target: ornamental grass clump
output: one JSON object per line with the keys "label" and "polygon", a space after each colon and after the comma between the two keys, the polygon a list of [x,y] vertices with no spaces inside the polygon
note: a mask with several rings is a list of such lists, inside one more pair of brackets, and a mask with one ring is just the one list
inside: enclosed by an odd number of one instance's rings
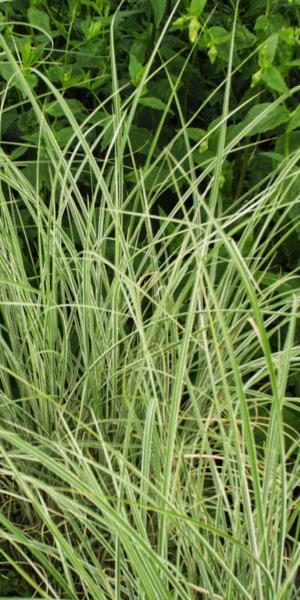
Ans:
{"label": "ornamental grass clump", "polygon": [[[133,91],[119,84],[117,59],[114,50],[114,20],[111,26],[112,95],[80,122],[57,86],[35,67],[31,74],[42,78],[45,91],[42,98],[31,87],[19,57],[0,35],[2,55],[10,66],[12,75],[1,95],[1,119],[5,119],[7,90],[17,81],[24,110],[33,109],[39,141],[33,145],[32,178],[27,177],[16,158],[1,150],[0,229],[0,473],[1,513],[0,548],[2,568],[15,570],[20,581],[39,597],[56,600],[84,598],[95,599],[188,600],[202,598],[286,600],[297,597],[296,577],[299,564],[299,437],[296,419],[300,399],[290,393],[293,379],[299,375],[299,303],[300,281],[297,271],[283,273],[276,259],[292,228],[299,228],[297,183],[299,176],[300,149],[274,163],[267,176],[230,198],[224,196],[224,165],[244,147],[255,148],[254,136],[284,107],[285,94],[254,113],[256,94],[231,110],[231,86],[240,69],[233,67],[236,17],[233,24],[228,70],[222,86],[223,111],[215,125],[195,141],[189,135],[194,122],[186,120],[178,91],[187,61],[176,81],[170,74],[168,61],[161,60],[160,47],[174,16],[170,15],[137,86]],[[138,106],[157,71],[164,71],[169,82],[169,97],[143,159],[136,153],[135,122]],[[67,121],[71,132],[65,145],[54,134],[49,106],[57,106]],[[177,115],[181,125],[162,149],[158,143],[170,111]],[[201,161],[212,138],[217,138],[216,151]],[[239,111],[247,114],[238,127],[231,124]],[[47,168],[48,186],[41,185],[40,174]],[[179,160],[174,149],[179,142],[183,150]],[[106,141],[101,161],[96,151]],[[204,103],[213,102],[216,89]],[[162,198],[169,210],[160,209]]]}

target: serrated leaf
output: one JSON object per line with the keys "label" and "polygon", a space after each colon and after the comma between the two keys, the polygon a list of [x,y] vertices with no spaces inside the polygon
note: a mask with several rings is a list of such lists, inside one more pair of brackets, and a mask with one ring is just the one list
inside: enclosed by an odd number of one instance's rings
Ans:
{"label": "serrated leaf", "polygon": [[50,24],[48,15],[44,12],[38,9],[34,8],[30,8],[28,11],[28,17],[30,24],[43,30],[50,34],[51,32]]}
{"label": "serrated leaf", "polygon": [[13,109],[7,113],[5,113],[5,118],[3,118],[3,113],[0,120],[0,130],[2,134],[4,134],[8,131],[11,126],[14,126],[18,116],[17,111]]}
{"label": "serrated leaf", "polygon": [[288,88],[278,68],[272,65],[270,65],[264,70],[262,75],[262,79],[267,86],[269,88],[281,94],[288,93]]}
{"label": "serrated leaf", "polygon": [[274,107],[273,103],[261,103],[251,108],[242,123],[244,127],[252,123],[261,117],[257,123],[253,127],[248,135],[255,135],[261,133],[265,133],[274,129],[285,123],[289,120],[289,112],[284,106],[276,105]]}
{"label": "serrated leaf", "polygon": [[59,145],[62,147],[66,146],[69,142],[74,133],[74,130],[70,127],[66,127],[64,128],[54,132],[55,137]]}
{"label": "serrated leaf", "polygon": [[300,104],[293,113],[289,124],[287,128],[287,132],[290,132],[298,128],[300,128]]}
{"label": "serrated leaf", "polygon": [[[5,81],[11,81],[11,84],[18,89],[23,93],[23,88],[19,76],[14,76],[15,72],[12,66],[8,63],[3,63],[0,67],[0,74]],[[32,89],[37,86],[38,82],[38,77],[34,74],[24,71],[23,74],[24,78],[30,87]]]}
{"label": "serrated leaf", "polygon": [[[28,85],[29,85],[30,89],[34,89],[38,84],[38,78],[35,74],[29,73],[25,73],[24,76]],[[19,86],[20,88],[21,90],[21,86]]]}
{"label": "serrated leaf", "polygon": [[0,64],[0,73],[2,77],[5,81],[9,81],[13,75],[14,71],[10,63],[2,63],[4,64]]}
{"label": "serrated leaf", "polygon": [[155,21],[155,25],[158,26],[160,23],[164,15],[167,5],[167,0],[150,0],[154,14]]}

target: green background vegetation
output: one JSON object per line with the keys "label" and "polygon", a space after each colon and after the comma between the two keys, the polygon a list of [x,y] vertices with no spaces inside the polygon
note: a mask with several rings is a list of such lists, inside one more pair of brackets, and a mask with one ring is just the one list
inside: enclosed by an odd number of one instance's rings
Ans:
{"label": "green background vegetation", "polygon": [[174,0],[72,0],[66,1],[0,0],[0,498],[0,597],[41,597],[51,599],[213,599],[288,600],[296,597],[299,562],[299,395],[300,327],[299,323],[300,261],[300,0],[254,0],[248,1]]}

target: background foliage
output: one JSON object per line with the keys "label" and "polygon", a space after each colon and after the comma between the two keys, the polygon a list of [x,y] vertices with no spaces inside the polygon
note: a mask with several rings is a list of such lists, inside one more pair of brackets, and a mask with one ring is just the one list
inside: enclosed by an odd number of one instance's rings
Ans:
{"label": "background foliage", "polygon": [[[228,157],[223,166],[221,196],[226,206],[266,175],[299,145],[300,115],[297,93],[290,98],[287,92],[299,82],[300,50],[300,3],[296,0],[256,0],[240,5],[233,62],[234,68],[239,68],[239,75],[233,79],[231,110],[243,106],[230,121],[227,133],[228,139],[237,133],[239,127],[250,121],[275,99],[286,93],[286,100],[275,108],[252,132],[241,151]],[[62,110],[55,101],[48,101],[49,93],[34,69],[39,69],[61,92],[79,123],[111,94],[109,42],[111,21],[119,3],[103,0],[77,0],[58,2],[16,0],[1,4],[1,31],[10,47],[18,53],[27,82],[38,96],[61,148],[65,147],[72,134],[72,129]],[[175,82],[182,71],[177,88],[178,99],[189,124],[187,133],[192,143],[208,136],[192,157],[198,169],[203,169],[216,152],[218,140],[217,120],[222,111],[224,79],[228,61],[234,2],[180,1],[160,49],[161,61],[168,61],[168,75],[156,57],[157,74],[145,88],[135,118],[132,141],[136,164],[142,165],[170,94],[170,76]],[[167,18],[176,5],[173,1],[137,0],[123,2],[115,19],[114,28],[119,84],[124,87],[124,102],[141,80],[150,55]],[[11,83],[11,66],[2,58],[0,72],[4,82],[10,82],[1,124],[1,145],[17,165],[24,164],[24,173],[31,182],[35,176],[35,150],[38,140],[34,111],[24,99],[16,78]],[[299,233],[296,227],[287,239],[278,256],[278,268],[293,269],[298,265]],[[170,140],[181,125],[171,106],[156,148],[157,154]],[[46,162],[40,167],[39,184],[46,194],[49,187],[48,167]],[[107,129],[97,152],[100,161],[112,138],[112,127]],[[103,118],[103,128],[111,118],[111,107],[108,101],[103,111],[94,118]],[[184,140],[179,139],[173,150],[175,158],[181,158]],[[169,197],[159,201],[161,209],[168,212],[172,201]],[[204,105],[212,90],[216,91],[211,101]],[[293,229],[293,210],[290,216],[290,225]],[[82,186],[87,184],[82,174]],[[293,191],[297,194],[297,181]]]}

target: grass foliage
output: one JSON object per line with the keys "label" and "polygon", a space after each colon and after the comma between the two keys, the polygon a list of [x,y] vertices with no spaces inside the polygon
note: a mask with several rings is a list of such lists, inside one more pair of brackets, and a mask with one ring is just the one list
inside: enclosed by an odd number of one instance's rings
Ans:
{"label": "grass foliage", "polygon": [[[291,392],[293,379],[299,372],[299,278],[297,271],[286,273],[277,268],[277,257],[292,228],[299,228],[298,195],[294,193],[299,167],[300,150],[293,151],[263,178],[236,198],[228,198],[224,207],[221,191],[223,162],[248,145],[251,154],[251,133],[298,88],[281,95],[229,137],[226,126],[232,116],[230,98],[232,78],[238,77],[238,68],[232,66],[235,38],[235,20],[231,32],[231,58],[222,88],[223,110],[212,134],[218,134],[217,150],[199,170],[194,161],[210,132],[196,142],[187,135],[194,122],[186,121],[177,91],[179,81],[170,76],[168,62],[160,59],[160,45],[172,19],[170,15],[139,83],[129,96],[123,96],[114,49],[114,20],[111,25],[111,60],[112,94],[80,123],[57,87],[35,67],[34,76],[43,78],[48,100],[55,101],[73,133],[63,149],[58,143],[42,100],[29,84],[19,61],[1,34],[0,45],[13,74],[1,96],[1,119],[5,116],[7,91],[15,78],[22,93],[22,104],[34,111],[39,140],[33,165],[35,183],[30,182],[16,162],[1,149],[0,229],[0,488],[1,497],[0,564],[14,570],[30,590],[45,599],[187,600],[206,599],[288,600],[297,597],[296,578],[299,565],[299,436],[297,421],[299,398]],[[169,80],[169,98],[142,164],[136,163],[133,124],[145,85],[150,83],[159,68]],[[170,109],[177,113],[181,126],[161,151],[158,142]],[[39,177],[46,164],[51,192],[47,200],[40,194]],[[109,128],[114,130],[102,160],[94,155]],[[173,200],[169,212],[158,210],[161,197]],[[109,105],[113,117],[103,124],[103,112]],[[179,139],[183,149],[180,160],[173,150]],[[234,112],[252,108],[247,99]],[[89,195],[81,183],[83,176],[88,183]]]}

